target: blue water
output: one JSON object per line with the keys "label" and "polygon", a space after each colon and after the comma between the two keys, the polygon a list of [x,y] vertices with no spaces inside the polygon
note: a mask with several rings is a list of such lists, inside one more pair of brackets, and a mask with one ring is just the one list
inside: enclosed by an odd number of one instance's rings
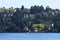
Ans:
{"label": "blue water", "polygon": [[0,40],[60,40],[60,33],[0,33]]}

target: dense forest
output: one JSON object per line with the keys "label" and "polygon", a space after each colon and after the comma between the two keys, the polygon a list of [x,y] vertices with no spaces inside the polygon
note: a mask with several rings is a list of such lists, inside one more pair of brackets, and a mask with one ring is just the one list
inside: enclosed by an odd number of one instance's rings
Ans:
{"label": "dense forest", "polygon": [[45,8],[41,5],[42,6],[38,6],[34,5],[36,6],[31,6],[31,8],[30,9],[26,8],[25,9],[23,4],[21,8],[12,8],[14,7],[8,8],[4,8],[6,7],[0,8],[0,32],[9,32],[13,33],[14,32],[20,33],[24,32],[22,33],[27,32],[47,32],[45,33],[49,32],[53,32],[54,34],[54,32],[59,33],[60,31],[60,10],[58,9],[53,9],[48,6]]}

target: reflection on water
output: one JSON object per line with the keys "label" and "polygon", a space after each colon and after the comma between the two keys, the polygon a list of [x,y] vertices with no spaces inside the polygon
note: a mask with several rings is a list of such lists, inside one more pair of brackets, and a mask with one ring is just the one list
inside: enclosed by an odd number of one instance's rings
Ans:
{"label": "reflection on water", "polygon": [[60,33],[0,33],[0,39],[3,40],[38,40],[36,39],[41,40],[39,39],[44,40],[60,40]]}

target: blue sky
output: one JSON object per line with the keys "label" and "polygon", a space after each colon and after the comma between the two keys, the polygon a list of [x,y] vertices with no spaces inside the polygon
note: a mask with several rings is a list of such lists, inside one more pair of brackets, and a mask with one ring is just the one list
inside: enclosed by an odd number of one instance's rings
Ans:
{"label": "blue sky", "polygon": [[45,8],[47,5],[50,6],[52,8],[57,8],[58,9],[59,8],[60,10],[60,0],[0,0],[0,8],[3,7],[9,8],[10,7],[15,7],[13,8],[19,7],[20,8],[23,4],[25,7],[26,8],[30,8],[31,6],[38,5],[43,5]]}
{"label": "blue sky", "polygon": [[60,40],[60,33],[32,33],[28,34],[24,33],[0,33],[0,40]]}

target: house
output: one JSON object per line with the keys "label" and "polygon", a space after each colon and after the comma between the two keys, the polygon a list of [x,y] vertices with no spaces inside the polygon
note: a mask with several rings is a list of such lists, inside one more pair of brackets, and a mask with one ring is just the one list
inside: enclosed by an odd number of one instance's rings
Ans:
{"label": "house", "polygon": [[44,28],[50,30],[53,26],[54,28],[54,24],[47,24],[44,26],[46,27]]}
{"label": "house", "polygon": [[36,18],[35,17],[35,15],[33,14],[29,14],[29,17],[32,19]]}
{"label": "house", "polygon": [[28,18],[29,17],[28,14],[24,14],[24,18]]}

